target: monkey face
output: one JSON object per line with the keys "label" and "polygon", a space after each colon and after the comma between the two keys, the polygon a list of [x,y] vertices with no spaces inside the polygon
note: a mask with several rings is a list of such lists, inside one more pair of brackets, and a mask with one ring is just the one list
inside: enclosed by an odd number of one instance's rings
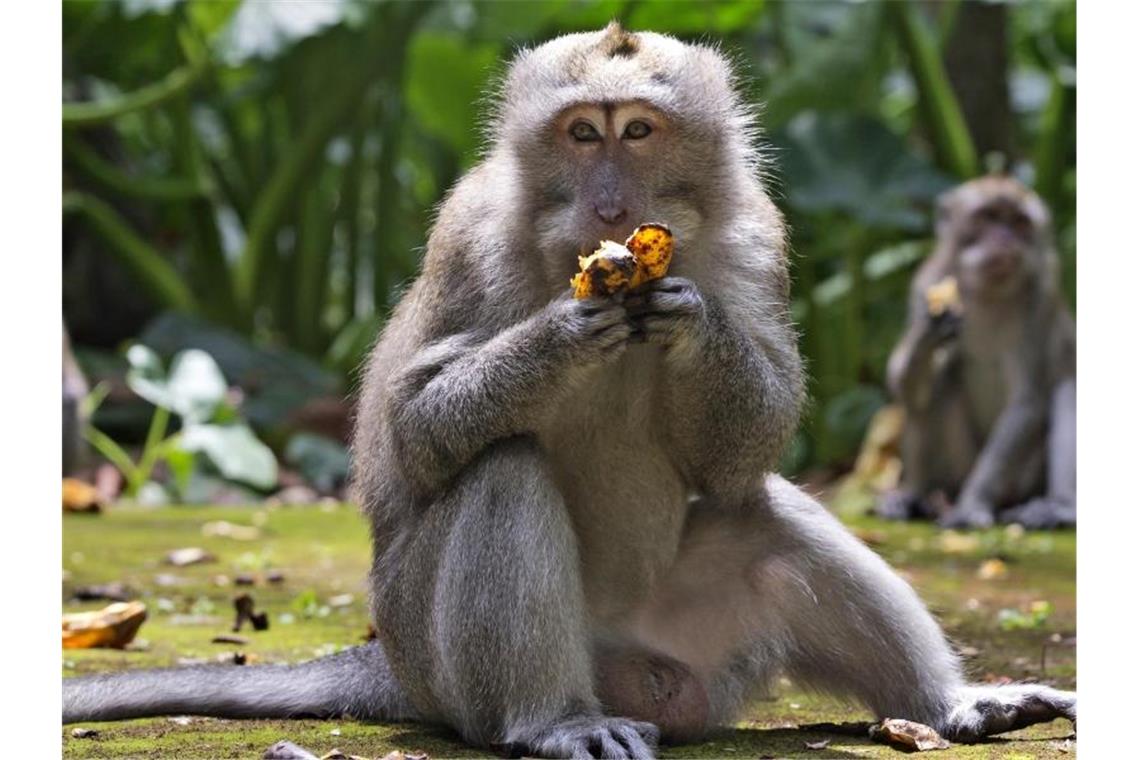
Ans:
{"label": "monkey face", "polygon": [[601,32],[568,35],[521,53],[512,64],[504,82],[491,129],[492,148],[508,151],[526,196],[532,200],[531,228],[537,233],[537,246],[556,268],[575,271],[577,256],[595,248],[601,239],[623,240],[638,225],[650,221],[669,225],[676,237],[679,256],[684,257],[688,242],[700,237],[703,222],[743,189],[740,166],[757,167],[752,113],[732,89],[733,75],[726,61],[714,49],[685,44],[665,35],[629,32],[614,24]]}
{"label": "monkey face", "polygon": [[1041,270],[1046,266],[1048,215],[1039,199],[1014,179],[992,177],[968,183],[952,193],[943,203],[941,210],[940,237],[953,246],[956,273],[964,298],[985,301],[1005,300],[1025,291],[1030,284],[1039,280]]}

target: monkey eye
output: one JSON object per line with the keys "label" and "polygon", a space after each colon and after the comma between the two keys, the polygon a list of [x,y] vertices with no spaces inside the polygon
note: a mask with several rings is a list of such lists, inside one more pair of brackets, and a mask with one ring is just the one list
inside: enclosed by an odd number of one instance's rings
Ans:
{"label": "monkey eye", "polygon": [[573,139],[580,142],[595,142],[601,140],[601,136],[594,126],[588,122],[584,121],[576,121],[570,128],[569,132]]}
{"label": "monkey eye", "polygon": [[639,140],[648,136],[653,131],[648,123],[640,120],[635,120],[628,123],[622,135],[625,139]]}

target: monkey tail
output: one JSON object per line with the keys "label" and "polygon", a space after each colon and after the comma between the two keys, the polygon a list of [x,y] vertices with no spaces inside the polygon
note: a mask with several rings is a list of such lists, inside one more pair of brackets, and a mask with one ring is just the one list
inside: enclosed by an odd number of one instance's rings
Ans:
{"label": "monkey tail", "polygon": [[272,665],[241,667],[208,665],[183,668],[159,669],[63,679],[63,723],[106,721],[166,715],[197,715],[226,718],[328,718],[349,717],[362,720],[400,721],[413,719],[417,716],[395,678],[378,640],[330,656],[295,665]]}

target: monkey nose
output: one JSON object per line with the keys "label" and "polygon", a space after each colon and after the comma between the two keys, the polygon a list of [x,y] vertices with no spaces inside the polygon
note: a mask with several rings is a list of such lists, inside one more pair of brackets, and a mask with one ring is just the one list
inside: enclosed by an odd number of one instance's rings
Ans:
{"label": "monkey nose", "polygon": [[628,214],[627,209],[621,207],[616,204],[608,203],[602,204],[595,204],[595,210],[599,217],[607,224],[617,224],[625,220]]}

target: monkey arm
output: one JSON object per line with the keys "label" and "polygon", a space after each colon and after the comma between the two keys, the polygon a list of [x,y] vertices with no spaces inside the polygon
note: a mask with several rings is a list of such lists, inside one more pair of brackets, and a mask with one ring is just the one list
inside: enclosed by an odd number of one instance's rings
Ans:
{"label": "monkey arm", "polygon": [[593,299],[582,301],[556,300],[533,316],[486,339],[474,333],[454,334],[423,347],[393,378],[386,411],[396,455],[418,489],[429,495],[443,486],[490,443],[511,436],[535,431],[547,416],[556,412],[556,401],[589,367],[618,353],[630,333],[620,306],[603,304]]}
{"label": "monkey arm", "polygon": [[[700,490],[728,503],[746,496],[763,475],[775,468],[783,448],[797,425],[805,386],[794,331],[785,314],[731,314],[726,304],[707,294],[701,295],[694,283],[683,278],[664,278],[626,306],[649,340],[664,345],[668,377],[665,383],[666,431],[686,473]],[[746,300],[752,304],[781,304],[771,293],[752,293]]]}

